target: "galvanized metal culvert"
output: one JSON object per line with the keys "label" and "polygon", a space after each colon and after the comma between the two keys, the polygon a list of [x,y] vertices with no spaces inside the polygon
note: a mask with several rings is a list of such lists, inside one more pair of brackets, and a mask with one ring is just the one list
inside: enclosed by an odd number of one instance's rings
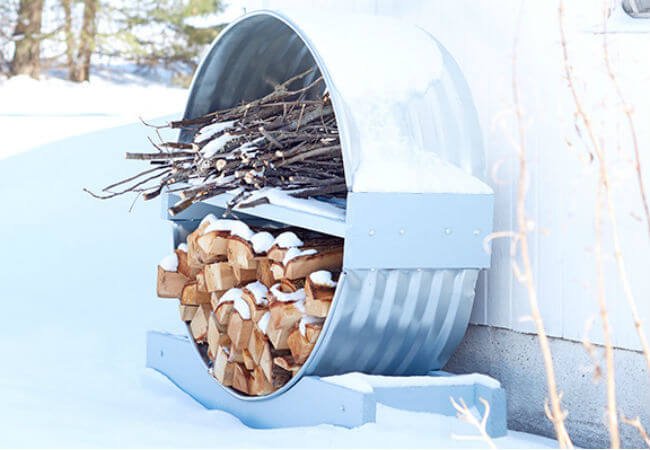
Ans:
{"label": "galvanized metal culvert", "polygon": [[[486,171],[479,124],[467,85],[455,61],[435,39],[417,27],[396,20],[371,16],[283,15],[265,10],[242,17],[223,31],[206,56],[193,82],[184,118],[191,118],[261,97],[272,90],[272,82],[281,82],[316,65],[320,71],[303,82],[309,83],[322,73],[334,107],[342,144],[348,194],[344,215],[340,219],[268,205],[242,212],[241,216],[255,223],[290,224],[344,237],[344,266],[331,309],[316,347],[299,373],[283,388],[266,397],[245,397],[214,383],[242,400],[263,401],[282,394],[304,375],[331,375],[354,371],[390,375],[419,375],[443,367],[465,333],[473,303],[479,270],[489,266],[489,257],[482,244],[492,229],[493,194],[481,181]],[[175,244],[179,244],[207,212],[223,212],[223,205],[217,201],[189,209],[184,215],[168,218],[176,223]],[[429,164],[435,156],[457,167]],[[180,138],[190,142],[193,132],[185,129]]]}

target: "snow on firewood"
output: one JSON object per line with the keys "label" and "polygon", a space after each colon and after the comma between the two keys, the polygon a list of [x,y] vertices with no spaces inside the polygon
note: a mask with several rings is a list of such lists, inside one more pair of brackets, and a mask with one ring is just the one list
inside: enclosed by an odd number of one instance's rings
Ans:
{"label": "snow on firewood", "polygon": [[233,140],[237,139],[237,136],[229,133],[225,133],[220,136],[214,139],[209,142],[201,149],[201,153],[203,157],[207,159],[212,157],[221,152],[224,146],[229,142]]}
{"label": "snow on firewood", "polygon": [[179,250],[187,253],[188,249],[188,247],[186,243],[180,243],[177,248]]}
{"label": "snow on firewood", "polygon": [[280,283],[277,283],[271,287],[271,292],[275,300],[281,302],[297,302],[305,299],[305,292],[303,288],[299,289],[294,292],[282,292],[280,289]]}
{"label": "snow on firewood", "polygon": [[204,235],[214,231],[226,231],[231,232],[236,223],[241,221],[230,219],[217,219],[212,216],[214,220],[210,220],[208,225],[204,228],[203,233]]}
{"label": "snow on firewood", "polygon": [[238,312],[242,319],[247,320],[251,320],[251,313],[250,308],[247,302],[241,297],[234,297],[234,303],[233,308]]}
{"label": "snow on firewood", "polygon": [[178,268],[178,257],[176,253],[173,253],[166,256],[160,261],[159,266],[163,269],[168,272],[176,272]]}
{"label": "snow on firewood", "polygon": [[219,133],[228,129],[232,128],[236,121],[227,121],[225,122],[216,122],[201,128],[194,138],[194,142],[199,143],[211,138],[215,135]]}
{"label": "snow on firewood", "polygon": [[218,220],[214,214],[210,213],[209,213],[202,219],[199,225],[199,228],[205,227],[209,225]]}
{"label": "snow on firewood", "polygon": [[307,249],[303,250],[293,247],[288,249],[283,259],[283,265],[287,265],[289,261],[290,261],[301,256],[307,256],[316,254],[318,251],[314,249]]}
{"label": "snow on firewood", "polygon": [[224,292],[219,299],[218,305],[219,304],[220,304],[228,302],[234,302],[237,298],[241,298],[243,294],[243,293],[242,289],[238,288],[232,288]]}
{"label": "snow on firewood", "polygon": [[321,270],[311,273],[309,277],[311,281],[317,285],[331,287],[336,287],[337,283],[332,278],[332,272]]}
{"label": "snow on firewood", "polygon": [[306,315],[301,318],[301,319],[299,323],[298,328],[302,336],[306,336],[306,326],[310,324],[321,324],[325,321],[323,320],[325,319]]}
{"label": "snow on firewood", "polygon": [[268,326],[270,319],[270,312],[266,311],[264,314],[260,319],[257,324],[258,327],[262,333],[266,334],[267,332]]}
{"label": "snow on firewood", "polygon": [[265,285],[258,281],[256,281],[246,285],[246,289],[251,292],[257,305],[264,305],[268,304],[267,295],[268,289]]}
{"label": "snow on firewood", "polygon": [[277,247],[287,249],[293,247],[300,247],[305,244],[298,237],[295,233],[287,231],[289,232],[284,232],[278,235],[275,239],[274,243]]}
{"label": "snow on firewood", "polygon": [[250,239],[250,241],[256,254],[262,254],[267,252],[271,248],[274,243],[274,238],[272,234],[266,231],[262,231],[254,234]]}

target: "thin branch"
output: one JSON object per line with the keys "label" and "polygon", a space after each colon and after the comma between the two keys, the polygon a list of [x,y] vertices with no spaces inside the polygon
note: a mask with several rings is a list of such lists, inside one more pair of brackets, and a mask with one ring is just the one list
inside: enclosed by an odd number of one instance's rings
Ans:
{"label": "thin branch", "polygon": [[472,441],[480,441],[484,442],[492,449],[497,449],[497,446],[487,432],[487,423],[490,413],[490,404],[483,398],[479,396],[479,401],[484,405],[485,411],[482,418],[477,418],[468,407],[463,399],[461,398],[457,401],[452,397],[450,397],[450,401],[456,410],[459,419],[475,427],[479,433],[478,435],[458,435],[452,434],[452,438],[457,440]]}
{"label": "thin branch", "polygon": [[616,402],[614,358],[610,324],[606,306],[602,249],[602,219],[601,215],[602,199],[604,198],[611,225],[617,263],[628,301],[634,302],[629,284],[620,246],[617,220],[612,197],[610,180],[605,151],[600,142],[597,138],[590,117],[584,108],[575,86],[575,78],[569,58],[564,19],[564,0],[560,0],[558,10],[558,18],[565,76],[572,97],[576,112],[576,130],[580,129],[579,124],[581,123],[586,133],[597,160],[599,168],[595,221],[596,241],[596,263],[598,290],[598,301],[605,342],[605,357],[607,372],[607,416],[611,448],[620,448],[620,440]]}
{"label": "thin branch", "polygon": [[523,282],[527,292],[532,317],[538,337],[546,374],[548,394],[550,398],[550,407],[548,415],[554,427],[560,448],[573,448],[572,443],[564,422],[566,415],[561,404],[549,341],[539,306],[529,248],[528,236],[529,228],[528,219],[526,215],[526,201],[528,186],[527,153],[523,114],[519,94],[517,65],[519,38],[523,8],[523,3],[521,3],[517,23],[517,27],[513,45],[512,78],[512,92],[518,133],[519,173],[517,192],[516,216],[518,239],[518,244],[523,270],[519,277]]}
{"label": "thin branch", "polygon": [[630,419],[622,415],[621,419],[623,423],[633,427],[637,430],[639,434],[644,441],[646,446],[650,447],[650,437],[647,432],[645,428],[642,424],[638,416],[633,419]]}

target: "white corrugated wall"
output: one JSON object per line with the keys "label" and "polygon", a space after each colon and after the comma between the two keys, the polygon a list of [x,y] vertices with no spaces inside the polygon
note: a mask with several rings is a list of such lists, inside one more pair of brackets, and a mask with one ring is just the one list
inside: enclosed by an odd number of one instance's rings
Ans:
{"label": "white corrugated wall", "polygon": [[[415,23],[427,30],[451,51],[465,74],[473,94],[482,124],[491,184],[496,192],[496,230],[513,229],[518,161],[513,142],[515,138],[512,93],[513,44],[519,19],[519,85],[526,122],[528,160],[531,178],[527,209],[534,230],[531,234],[532,257],[540,302],[548,332],[554,336],[577,340],[582,339],[587,323],[598,315],[596,281],[594,215],[596,204],[597,164],[591,162],[586,138],[577,134],[574,125],[573,108],[563,75],[556,1],[424,0],[401,1],[393,0],[243,0],[247,10],[309,8],[334,11],[341,14],[358,12],[396,16]],[[623,250],[634,294],[642,317],[650,322],[650,243],[644,223],[634,169],[629,135],[620,104],[605,73],[603,63],[600,1],[568,1],[566,16],[571,61],[579,80],[577,87],[592,118],[597,134],[607,153]],[[614,17],[607,25],[618,33],[608,34],[611,56],[625,93],[633,103],[646,179],[650,176],[650,73],[644,60],[650,47],[650,22]],[[532,332],[526,293],[513,276],[507,240],[495,241],[491,270],[483,276],[471,322],[527,332]],[[619,282],[611,240],[611,226],[607,220],[604,231],[605,247],[606,294],[617,346],[632,349],[639,348],[628,307]],[[596,320],[590,332],[591,339],[601,343],[600,324]]]}

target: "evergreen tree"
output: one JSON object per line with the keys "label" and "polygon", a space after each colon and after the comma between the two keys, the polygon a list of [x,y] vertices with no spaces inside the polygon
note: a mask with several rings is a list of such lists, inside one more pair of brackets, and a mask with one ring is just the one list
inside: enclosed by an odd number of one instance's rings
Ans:
{"label": "evergreen tree", "polygon": [[139,64],[149,66],[157,66],[161,65],[178,73],[191,74],[197,64],[201,52],[218,34],[223,25],[200,26],[194,23],[214,15],[222,9],[221,0],[137,0],[126,2],[123,6],[114,8],[110,13],[115,29],[101,42],[102,51],[120,56]]}

